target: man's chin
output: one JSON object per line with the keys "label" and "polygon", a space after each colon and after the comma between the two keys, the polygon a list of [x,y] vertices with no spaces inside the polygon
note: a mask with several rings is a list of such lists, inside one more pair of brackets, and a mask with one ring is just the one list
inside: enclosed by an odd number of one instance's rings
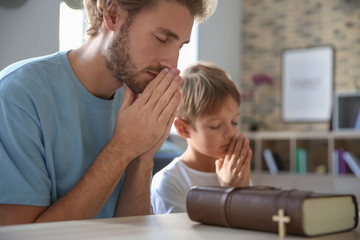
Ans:
{"label": "man's chin", "polygon": [[129,88],[136,94],[140,94],[144,91],[145,87],[139,86],[131,83],[129,84],[130,83],[125,83],[125,85]]}

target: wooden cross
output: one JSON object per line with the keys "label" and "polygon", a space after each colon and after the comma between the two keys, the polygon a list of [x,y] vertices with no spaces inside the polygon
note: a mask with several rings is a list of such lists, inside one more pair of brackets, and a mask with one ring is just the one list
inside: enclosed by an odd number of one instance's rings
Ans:
{"label": "wooden cross", "polygon": [[278,222],[278,233],[280,238],[281,238],[285,237],[286,233],[286,226],[285,224],[290,222],[290,217],[284,215],[284,210],[282,209],[278,209],[278,215],[273,215],[272,217],[272,221]]}

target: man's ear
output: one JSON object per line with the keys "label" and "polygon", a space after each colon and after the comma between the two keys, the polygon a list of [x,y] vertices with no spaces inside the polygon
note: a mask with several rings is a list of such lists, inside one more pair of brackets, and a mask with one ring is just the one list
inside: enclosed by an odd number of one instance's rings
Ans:
{"label": "man's ear", "polygon": [[107,5],[104,10],[103,13],[103,18],[106,28],[111,31],[115,31],[119,29],[126,20],[126,19],[128,15],[127,11],[123,10],[115,1],[108,1]]}
{"label": "man's ear", "polygon": [[178,134],[184,138],[189,138],[190,136],[189,129],[190,127],[188,123],[182,119],[176,117],[174,121],[174,125],[176,129]]}

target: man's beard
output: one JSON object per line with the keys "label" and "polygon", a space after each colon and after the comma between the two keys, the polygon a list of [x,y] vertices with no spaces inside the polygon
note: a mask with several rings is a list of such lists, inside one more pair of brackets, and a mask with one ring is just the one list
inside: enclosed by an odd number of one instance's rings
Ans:
{"label": "man's beard", "polygon": [[135,78],[139,73],[149,71],[159,73],[163,67],[160,66],[156,67],[152,67],[150,66],[142,70],[139,70],[138,67],[133,60],[130,53],[129,46],[129,38],[128,40],[129,31],[132,21],[131,19],[128,19],[121,28],[119,32],[116,33],[115,37],[106,50],[104,55],[105,59],[105,63],[107,67],[112,73],[115,78],[122,83],[126,84],[130,89],[136,93],[142,93],[146,86],[150,82],[144,82],[136,81]]}

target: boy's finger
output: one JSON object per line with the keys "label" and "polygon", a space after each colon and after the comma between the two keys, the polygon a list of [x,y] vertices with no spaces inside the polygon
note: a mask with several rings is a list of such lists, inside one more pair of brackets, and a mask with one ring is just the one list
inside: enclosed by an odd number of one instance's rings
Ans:
{"label": "boy's finger", "polygon": [[220,163],[220,159],[219,159],[215,161],[216,172],[220,172],[219,171],[221,168]]}
{"label": "boy's finger", "polygon": [[245,156],[243,161],[242,162],[240,166],[241,166],[242,171],[247,168],[250,167],[251,163],[252,152],[251,148],[248,148]]}
{"label": "boy's finger", "polygon": [[225,159],[225,161],[228,161],[226,162],[230,161],[233,155],[235,146],[237,143],[237,138],[233,137],[232,137],[230,141],[230,145],[229,145]]}
{"label": "boy's finger", "polygon": [[234,159],[235,163],[238,163],[240,159],[240,162],[244,157],[243,148],[244,142],[244,138],[242,134],[240,134],[237,139],[237,143],[236,143],[232,158]]}

